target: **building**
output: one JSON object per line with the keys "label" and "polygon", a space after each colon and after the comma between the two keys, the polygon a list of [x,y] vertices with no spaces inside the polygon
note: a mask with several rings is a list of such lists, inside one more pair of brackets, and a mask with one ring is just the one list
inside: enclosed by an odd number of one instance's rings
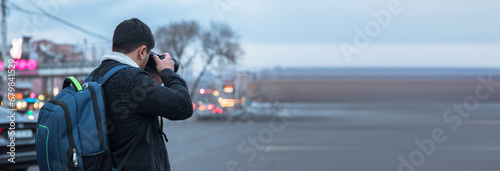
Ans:
{"label": "building", "polygon": [[[89,58],[85,58],[86,48],[81,45],[63,44],[58,44],[48,40],[41,40],[30,42],[30,38],[23,38],[22,44],[13,44],[12,49],[22,49],[22,55],[16,56],[19,54],[9,55],[9,57],[16,59],[16,87],[16,93],[21,94],[25,97],[32,93],[43,96],[49,99],[53,98],[58,92],[62,90],[62,84],[64,79],[69,76],[74,76],[81,80],[82,82],[86,75],[99,65],[99,61],[91,60],[86,60]],[[12,41],[16,43],[18,40]],[[92,59],[99,59],[94,57]],[[0,88],[3,89],[5,85]]]}

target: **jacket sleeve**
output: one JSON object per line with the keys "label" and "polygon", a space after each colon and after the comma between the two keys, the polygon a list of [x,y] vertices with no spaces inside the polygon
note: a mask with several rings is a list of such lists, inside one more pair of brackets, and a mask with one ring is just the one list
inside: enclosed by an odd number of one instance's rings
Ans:
{"label": "jacket sleeve", "polygon": [[165,86],[158,85],[151,76],[146,72],[140,72],[133,76],[132,93],[133,100],[138,103],[137,110],[142,113],[161,116],[171,120],[182,120],[190,118],[193,113],[192,103],[186,83],[183,79],[170,69],[164,69],[160,74],[161,79]]}

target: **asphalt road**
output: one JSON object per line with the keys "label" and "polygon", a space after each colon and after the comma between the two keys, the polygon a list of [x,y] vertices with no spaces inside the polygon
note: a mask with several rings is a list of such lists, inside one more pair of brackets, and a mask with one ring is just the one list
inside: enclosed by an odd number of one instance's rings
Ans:
{"label": "asphalt road", "polygon": [[[212,121],[173,125],[167,128],[171,141],[168,145],[173,170],[251,170],[259,171],[298,170],[400,170],[500,170],[500,114],[500,104],[482,104],[473,111],[467,112],[471,114],[468,118],[463,118],[461,124],[457,124],[459,114],[447,113],[447,109],[453,109],[453,104],[417,104],[372,103],[368,104],[345,104],[321,106],[303,106],[291,108],[290,117],[275,120],[269,119],[261,121],[231,122]],[[444,114],[448,120],[442,119]],[[283,127],[278,126],[282,123]]]}
{"label": "asphalt road", "polygon": [[[382,171],[397,170],[446,171],[500,171],[500,104],[479,102],[462,108],[464,111],[454,110],[454,103],[400,103],[314,104],[288,105],[284,106],[280,117],[271,117],[258,120],[238,121],[224,121],[220,120],[202,121],[166,122],[165,131],[170,141],[167,145],[172,171],[227,171],[232,170],[261,171],[357,171],[378,170]],[[29,170],[38,170],[35,166]]]}

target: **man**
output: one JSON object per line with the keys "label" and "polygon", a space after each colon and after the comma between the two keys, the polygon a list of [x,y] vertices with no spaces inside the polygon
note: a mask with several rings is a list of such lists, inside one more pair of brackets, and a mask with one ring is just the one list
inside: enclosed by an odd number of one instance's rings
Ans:
{"label": "man", "polygon": [[[158,116],[164,117],[171,120],[183,120],[192,116],[193,110],[192,104],[185,81],[173,71],[174,63],[168,53],[164,53],[165,57],[162,61],[158,56],[154,56],[159,77],[164,86],[156,82],[144,69],[148,61],[151,50],[155,44],[153,36],[149,27],[138,19],[134,18],[124,21],[117,26],[114,32],[113,39],[112,52],[104,55],[101,59],[101,64],[92,74],[103,74],[112,67],[118,65],[128,65],[132,66],[119,71],[109,79],[107,83],[103,85],[105,97],[108,136],[111,153],[115,166],[125,158],[126,160],[123,170],[170,170],[168,156],[162,134],[162,129],[159,123]],[[141,141],[134,147],[134,138],[139,136]],[[131,149],[129,157],[125,157]]]}

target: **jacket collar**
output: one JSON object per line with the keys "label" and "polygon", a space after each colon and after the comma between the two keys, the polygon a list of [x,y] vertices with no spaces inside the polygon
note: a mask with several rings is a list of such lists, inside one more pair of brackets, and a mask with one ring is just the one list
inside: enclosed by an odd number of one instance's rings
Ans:
{"label": "jacket collar", "polygon": [[119,62],[123,64],[130,65],[130,66],[139,68],[139,66],[129,57],[121,53],[115,52],[108,52],[102,56],[100,62],[101,60],[101,63],[106,60],[113,60]]}

